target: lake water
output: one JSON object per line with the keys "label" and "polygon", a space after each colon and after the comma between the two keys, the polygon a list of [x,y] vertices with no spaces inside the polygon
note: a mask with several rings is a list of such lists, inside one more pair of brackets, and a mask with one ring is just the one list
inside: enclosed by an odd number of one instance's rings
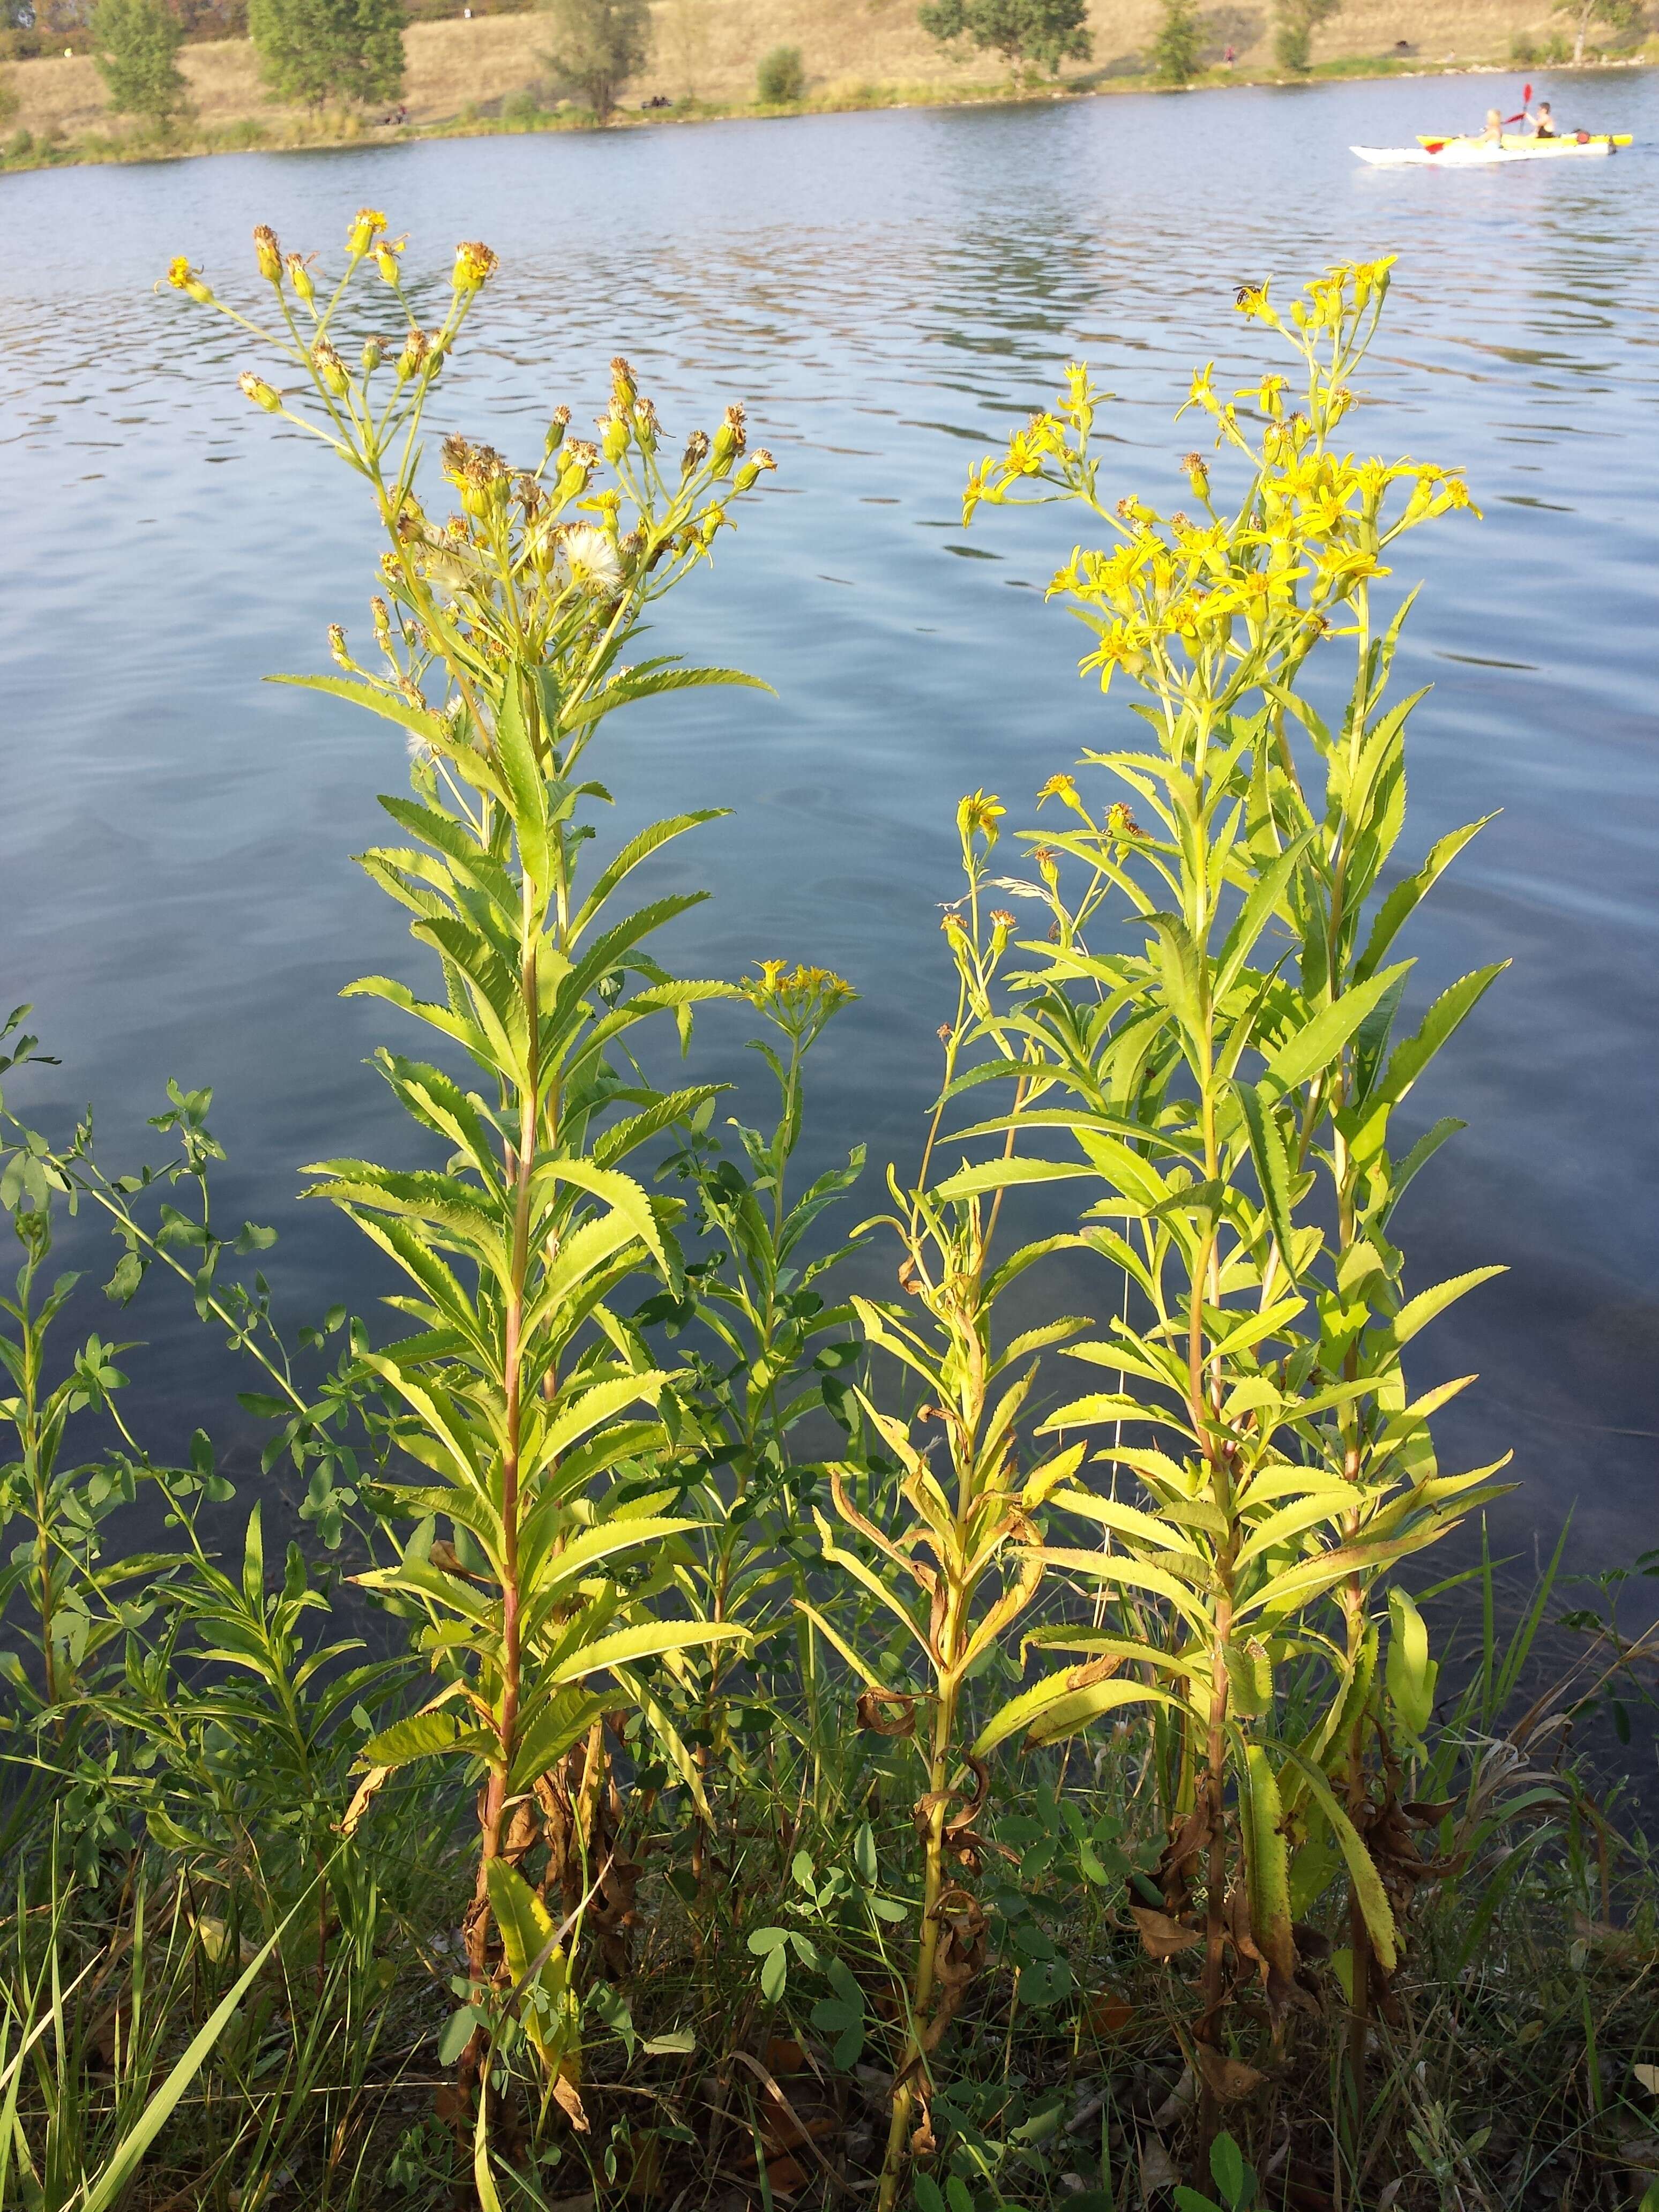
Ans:
{"label": "lake water", "polygon": [[[1502,1516],[1504,1538],[1528,1544],[1576,1504],[1578,1561],[1625,1559],[1656,1538],[1653,1439],[1659,1428],[1659,76],[1631,71],[1540,85],[1567,120],[1635,132],[1628,157],[1460,175],[1360,169],[1347,148],[1477,122],[1498,88],[1481,80],[1374,84],[450,143],[10,176],[0,181],[1,995],[27,1000],[61,1065],[13,1084],[13,1102],[49,1127],[92,1099],[112,1159],[135,1158],[167,1075],[216,1086],[222,1209],[279,1226],[270,1267],[286,1313],[372,1296],[378,1281],[347,1226],[293,1200],[301,1163],[357,1149],[395,1158],[406,1143],[364,1058],[396,1018],[336,994],[352,975],[408,961],[400,920],[348,858],[380,833],[375,792],[398,787],[402,754],[382,724],[258,681],[263,672],[324,667],[329,619],[365,634],[375,540],[353,479],[246,406],[233,386],[252,349],[152,282],[179,250],[252,296],[250,226],[335,258],[349,211],[369,201],[414,234],[410,261],[442,276],[455,238],[488,239],[504,264],[441,398],[442,419],[533,457],[551,404],[596,411],[611,354],[625,349],[676,434],[741,396],[780,475],[666,619],[661,641],[757,671],[776,688],[641,710],[605,760],[623,817],[709,802],[734,808],[659,875],[716,893],[680,930],[682,971],[730,974],[769,953],[832,963],[863,993],[816,1063],[814,1158],[865,1137],[874,1164],[914,1158],[948,981],[936,907],[953,894],[953,802],[983,785],[1028,822],[1036,787],[1127,720],[1074,674],[1079,633],[1041,593],[1076,526],[1064,511],[957,524],[963,471],[1049,392],[1074,353],[1115,392],[1103,483],[1172,502],[1191,428],[1170,420],[1196,360],[1243,384],[1266,355],[1231,308],[1234,284],[1273,275],[1285,289],[1330,258],[1398,253],[1398,282],[1354,435],[1368,447],[1462,463],[1485,514],[1411,538],[1401,575],[1426,580],[1401,674],[1435,688],[1415,722],[1410,851],[1474,815],[1502,810],[1417,927],[1419,996],[1487,959],[1515,960],[1413,1103],[1469,1120],[1401,1218],[1415,1283],[1493,1260],[1512,1270],[1440,1326],[1419,1373],[1483,1371],[1444,1429],[1446,1456],[1490,1457],[1512,1442],[1527,1488]],[[245,1460],[229,1363],[167,1298],[145,1294],[136,1416],[163,1449],[202,1417]],[[729,1066],[741,1030],[723,1016],[702,1050]]]}

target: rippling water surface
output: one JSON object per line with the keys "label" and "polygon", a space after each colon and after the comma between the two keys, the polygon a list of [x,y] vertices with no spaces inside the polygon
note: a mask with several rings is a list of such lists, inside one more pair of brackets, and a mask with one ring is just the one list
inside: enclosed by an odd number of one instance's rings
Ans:
{"label": "rippling water surface", "polygon": [[[1355,438],[1379,449],[1463,463],[1485,512],[1408,540],[1401,580],[1426,581],[1401,673],[1435,689],[1415,723],[1410,850],[1471,816],[1502,810],[1417,928],[1419,997],[1478,962],[1515,961],[1412,1103],[1469,1120],[1401,1219],[1416,1281],[1497,1259],[1512,1271],[1440,1327],[1430,1359],[1485,1378],[1445,1427],[1448,1451],[1490,1457],[1512,1442],[1527,1485],[1504,1533],[1552,1532],[1576,1500],[1577,1556],[1604,1562],[1654,1540],[1654,1436],[1658,1428],[1659,733],[1655,691],[1659,522],[1659,76],[1563,80],[1556,106],[1647,143],[1625,158],[1459,175],[1359,169],[1347,148],[1478,119],[1484,84],[1403,82],[442,143],[14,176],[0,182],[0,744],[6,1002],[27,997],[61,1065],[14,1085],[13,1099],[45,1123],[92,1099],[112,1157],[133,1158],[167,1075],[216,1086],[224,1209],[280,1226],[271,1273],[294,1314],[378,1287],[348,1228],[293,1201],[298,1165],[319,1155],[406,1146],[364,1057],[388,1030],[385,1009],[336,995],[352,975],[410,957],[397,915],[351,866],[402,766],[380,724],[257,679],[323,665],[330,618],[364,629],[376,543],[355,484],[320,451],[252,412],[233,387],[250,349],[151,281],[183,249],[228,289],[242,283],[254,221],[335,256],[349,212],[367,200],[414,234],[410,261],[441,272],[455,237],[489,239],[504,267],[441,395],[443,420],[533,456],[552,404],[596,411],[611,353],[626,349],[676,433],[744,397],[780,476],[665,619],[661,642],[757,670],[776,689],[644,709],[608,743],[619,816],[718,802],[735,810],[664,872],[715,891],[681,929],[683,969],[728,975],[772,952],[831,962],[864,994],[822,1049],[814,1105],[817,1157],[866,1137],[874,1164],[913,1156],[946,984],[936,904],[953,893],[952,802],[983,785],[1026,819],[1035,787],[1127,716],[1074,674],[1079,634],[1041,592],[1074,526],[1061,510],[957,524],[963,470],[1046,396],[1074,353],[1115,393],[1103,481],[1167,501],[1188,435],[1170,421],[1193,362],[1215,355],[1244,382],[1265,342],[1231,313],[1235,283],[1391,251],[1401,266]],[[143,1419],[163,1445],[192,1425],[210,1382],[237,1437],[224,1358],[147,1293]],[[729,1063],[739,1033],[713,1024],[704,1049]]]}

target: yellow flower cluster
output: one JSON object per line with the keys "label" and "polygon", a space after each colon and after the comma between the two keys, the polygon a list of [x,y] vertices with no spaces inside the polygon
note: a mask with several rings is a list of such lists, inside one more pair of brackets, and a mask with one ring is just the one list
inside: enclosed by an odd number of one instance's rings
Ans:
{"label": "yellow flower cluster", "polygon": [[804,1045],[811,1042],[831,1017],[859,995],[850,984],[833,970],[821,966],[791,965],[775,958],[759,963],[759,975],[744,979],[738,987],[745,999],[791,1038]]}

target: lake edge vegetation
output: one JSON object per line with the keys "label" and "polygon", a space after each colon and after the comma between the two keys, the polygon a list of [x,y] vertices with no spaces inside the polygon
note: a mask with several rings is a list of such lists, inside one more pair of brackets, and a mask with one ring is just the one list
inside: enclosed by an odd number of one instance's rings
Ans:
{"label": "lake edge vegetation", "polygon": [[[1557,1617],[1553,1568],[1503,1629],[1494,1570],[1438,1571],[1424,1555],[1501,1493],[1504,1465],[1443,1470],[1432,1420],[1470,1378],[1412,1395],[1406,1347],[1494,1270],[1417,1285],[1393,1217],[1459,1123],[1398,1133],[1395,1116],[1500,969],[1412,999],[1409,922],[1482,822],[1401,861],[1409,726],[1423,695],[1395,695],[1400,542],[1472,505],[1455,468],[1353,455],[1339,437],[1389,294],[1389,262],[1334,267],[1290,301],[1245,285],[1236,311],[1284,343],[1289,374],[1192,378],[1187,512],[1101,485],[1087,368],[969,478],[963,521],[1045,501],[1088,517],[1050,589],[1091,635],[1083,667],[1139,716],[1044,781],[1030,829],[982,789],[957,805],[963,883],[943,914],[939,1095],[922,1146],[868,1199],[863,1152],[803,1187],[796,1169],[815,1045],[853,993],[826,969],[769,958],[744,979],[687,979],[665,964],[691,893],[651,894],[653,861],[713,813],[607,829],[606,717],[744,674],[629,654],[650,604],[690,578],[775,465],[734,402],[714,431],[672,440],[623,358],[592,440],[556,409],[532,466],[456,434],[426,464],[423,413],[497,268],[484,244],[459,246],[443,314],[423,322],[384,214],[360,210],[337,279],[256,229],[263,307],[222,295],[185,255],[167,272],[181,305],[227,314],[260,353],[240,380],[250,404],[329,446],[372,498],[386,542],[365,648],[331,629],[332,675],[283,678],[391,724],[410,768],[366,872],[406,912],[421,982],[362,978],[389,1017],[378,1066],[411,1127],[405,1161],[323,1160],[304,1172],[382,1255],[390,1324],[332,1310],[290,1342],[274,1321],[264,1229],[216,1219],[210,1093],[170,1087],[159,1165],[107,1171],[89,1120],[57,1142],[6,1112],[0,1193],[21,1258],[5,1312],[7,1863],[16,1896],[0,1956],[0,2197],[51,2212],[129,2204],[334,2205],[830,2203],[869,2192],[882,2212],[1174,2199],[1181,2208],[1652,2204],[1656,1920],[1646,1845],[1568,1755],[1575,1722],[1646,1696],[1652,1650],[1601,1606]],[[204,1431],[182,1467],[155,1463],[121,1418],[125,1343],[98,1330],[60,1350],[76,1282],[49,1266],[65,1206],[108,1224],[114,1312],[173,1281],[255,1371],[243,1399],[304,1501],[280,1561],[257,1505],[228,1565],[213,1548],[232,1495]],[[738,1124],[726,1081],[667,1082],[701,1009],[750,1017],[775,1116]],[[842,1294],[836,1267],[854,1244],[888,1255],[892,1295]],[[1031,1291],[1060,1260],[1088,1310],[1036,1319]],[[8,1085],[41,1054],[20,1008],[0,1040]],[[1547,1622],[1582,1639],[1559,1677],[1533,1663]],[[115,1546],[141,1492],[161,1545]]]}

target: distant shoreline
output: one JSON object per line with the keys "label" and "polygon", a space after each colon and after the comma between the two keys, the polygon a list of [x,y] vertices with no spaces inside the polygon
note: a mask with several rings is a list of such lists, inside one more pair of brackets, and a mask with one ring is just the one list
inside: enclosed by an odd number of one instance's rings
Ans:
{"label": "distant shoreline", "polygon": [[267,130],[255,118],[218,131],[181,136],[175,143],[88,132],[74,138],[39,138],[14,153],[16,139],[0,138],[0,177],[69,167],[118,165],[244,154],[374,148],[442,139],[613,131],[722,121],[772,121],[811,115],[888,112],[908,109],[1067,103],[1127,94],[1180,94],[1225,88],[1305,88],[1359,81],[1404,81],[1487,76],[1597,76],[1656,66],[1646,51],[1627,58],[1606,58],[1577,64],[1546,62],[1432,62],[1383,56],[1316,65],[1304,76],[1288,76],[1261,70],[1210,70],[1184,86],[1168,86],[1146,75],[1022,85],[1013,82],[966,87],[928,84],[867,85],[784,106],[691,101],[657,109],[620,106],[603,125],[588,112],[558,109],[528,116],[462,116],[392,125],[366,124],[355,115],[340,118],[337,128],[295,128],[287,118]]}

